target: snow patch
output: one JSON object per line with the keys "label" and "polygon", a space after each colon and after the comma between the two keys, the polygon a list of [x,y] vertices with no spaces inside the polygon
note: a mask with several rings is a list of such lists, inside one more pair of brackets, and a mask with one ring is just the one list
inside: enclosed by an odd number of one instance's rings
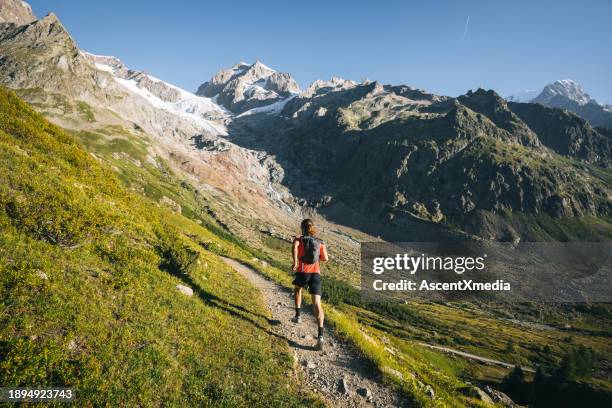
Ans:
{"label": "snow patch", "polygon": [[252,84],[247,85],[244,90],[243,95],[248,98],[251,98],[260,96],[266,98],[270,95],[273,97],[279,97],[276,93],[270,90],[266,90],[266,89],[256,82]]}
{"label": "snow patch", "polygon": [[283,109],[288,102],[297,96],[295,93],[294,95],[266,106],[254,108],[244,112],[238,115],[237,117],[249,116],[249,115],[265,113],[263,114],[279,114]]}
{"label": "snow patch", "polygon": [[108,65],[99,63],[95,63],[96,68],[101,71],[110,72],[108,73],[114,74],[114,68]]}
{"label": "snow patch", "polygon": [[87,51],[81,50],[80,52],[84,54],[93,58],[112,59],[116,59],[116,57],[107,55],[102,55],[94,54],[92,53]]}

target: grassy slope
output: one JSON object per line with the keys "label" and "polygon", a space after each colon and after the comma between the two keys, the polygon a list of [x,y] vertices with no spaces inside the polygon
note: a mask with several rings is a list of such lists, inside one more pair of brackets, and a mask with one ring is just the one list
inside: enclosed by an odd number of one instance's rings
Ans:
{"label": "grassy slope", "polygon": [[[217,256],[205,248],[209,231],[126,190],[111,171],[87,154],[70,135],[45,121],[11,93],[0,88],[0,383],[5,386],[60,385],[75,386],[81,405],[110,405],[181,406],[188,404],[226,406],[297,406],[317,403],[299,394],[288,373],[292,363],[281,341],[269,334],[265,307],[248,283],[218,260]],[[195,288],[194,297],[183,296],[174,288],[179,283]],[[218,239],[219,244],[231,249],[232,243]]]}

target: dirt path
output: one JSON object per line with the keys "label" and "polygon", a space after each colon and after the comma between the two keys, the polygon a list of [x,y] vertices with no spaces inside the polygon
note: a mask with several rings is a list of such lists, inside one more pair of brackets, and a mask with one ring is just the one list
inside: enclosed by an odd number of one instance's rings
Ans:
{"label": "dirt path", "polygon": [[[418,343],[421,345],[430,348],[461,356],[465,358],[480,362],[492,364],[502,366],[508,368],[513,368],[516,366],[513,364],[480,356],[446,347],[433,345],[425,343]],[[526,372],[530,372],[535,373],[535,369],[521,365],[521,369]]]}
{"label": "dirt path", "polygon": [[272,330],[280,336],[286,338],[300,371],[300,380],[305,388],[319,395],[333,407],[403,407],[408,405],[396,391],[384,386],[375,370],[368,361],[361,357],[347,344],[338,339],[330,329],[326,329],[326,346],[323,352],[315,351],[317,329],[311,307],[302,307],[302,323],[296,324],[290,321],[294,314],[292,294],[286,289],[262,276],[251,268],[229,258],[222,259],[260,290],[271,313],[273,321]]}

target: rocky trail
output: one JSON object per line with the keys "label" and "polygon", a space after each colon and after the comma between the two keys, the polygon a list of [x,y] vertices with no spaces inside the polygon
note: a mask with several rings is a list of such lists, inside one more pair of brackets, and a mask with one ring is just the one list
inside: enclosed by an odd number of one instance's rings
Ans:
{"label": "rocky trail", "polygon": [[271,313],[272,329],[276,334],[285,338],[293,353],[299,372],[300,381],[305,389],[319,395],[332,407],[404,407],[409,405],[400,393],[383,384],[379,375],[369,362],[358,354],[350,345],[338,338],[327,325],[325,334],[326,342],[323,352],[315,351],[316,337],[316,325],[314,316],[310,307],[303,307],[301,324],[295,324],[291,320],[294,314],[293,299],[290,291],[262,276],[252,269],[230,258],[222,259],[253,284],[261,293]]}

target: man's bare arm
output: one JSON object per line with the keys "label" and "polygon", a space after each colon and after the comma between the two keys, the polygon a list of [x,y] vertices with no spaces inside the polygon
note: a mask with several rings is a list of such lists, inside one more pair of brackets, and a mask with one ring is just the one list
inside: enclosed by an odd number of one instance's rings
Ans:
{"label": "man's bare arm", "polygon": [[296,239],[293,243],[292,249],[293,263],[292,269],[293,271],[297,271],[299,264],[298,255],[298,251],[299,241],[297,240]]}
{"label": "man's bare arm", "polygon": [[328,261],[329,259],[327,252],[326,246],[321,254],[320,260],[324,262]]}

